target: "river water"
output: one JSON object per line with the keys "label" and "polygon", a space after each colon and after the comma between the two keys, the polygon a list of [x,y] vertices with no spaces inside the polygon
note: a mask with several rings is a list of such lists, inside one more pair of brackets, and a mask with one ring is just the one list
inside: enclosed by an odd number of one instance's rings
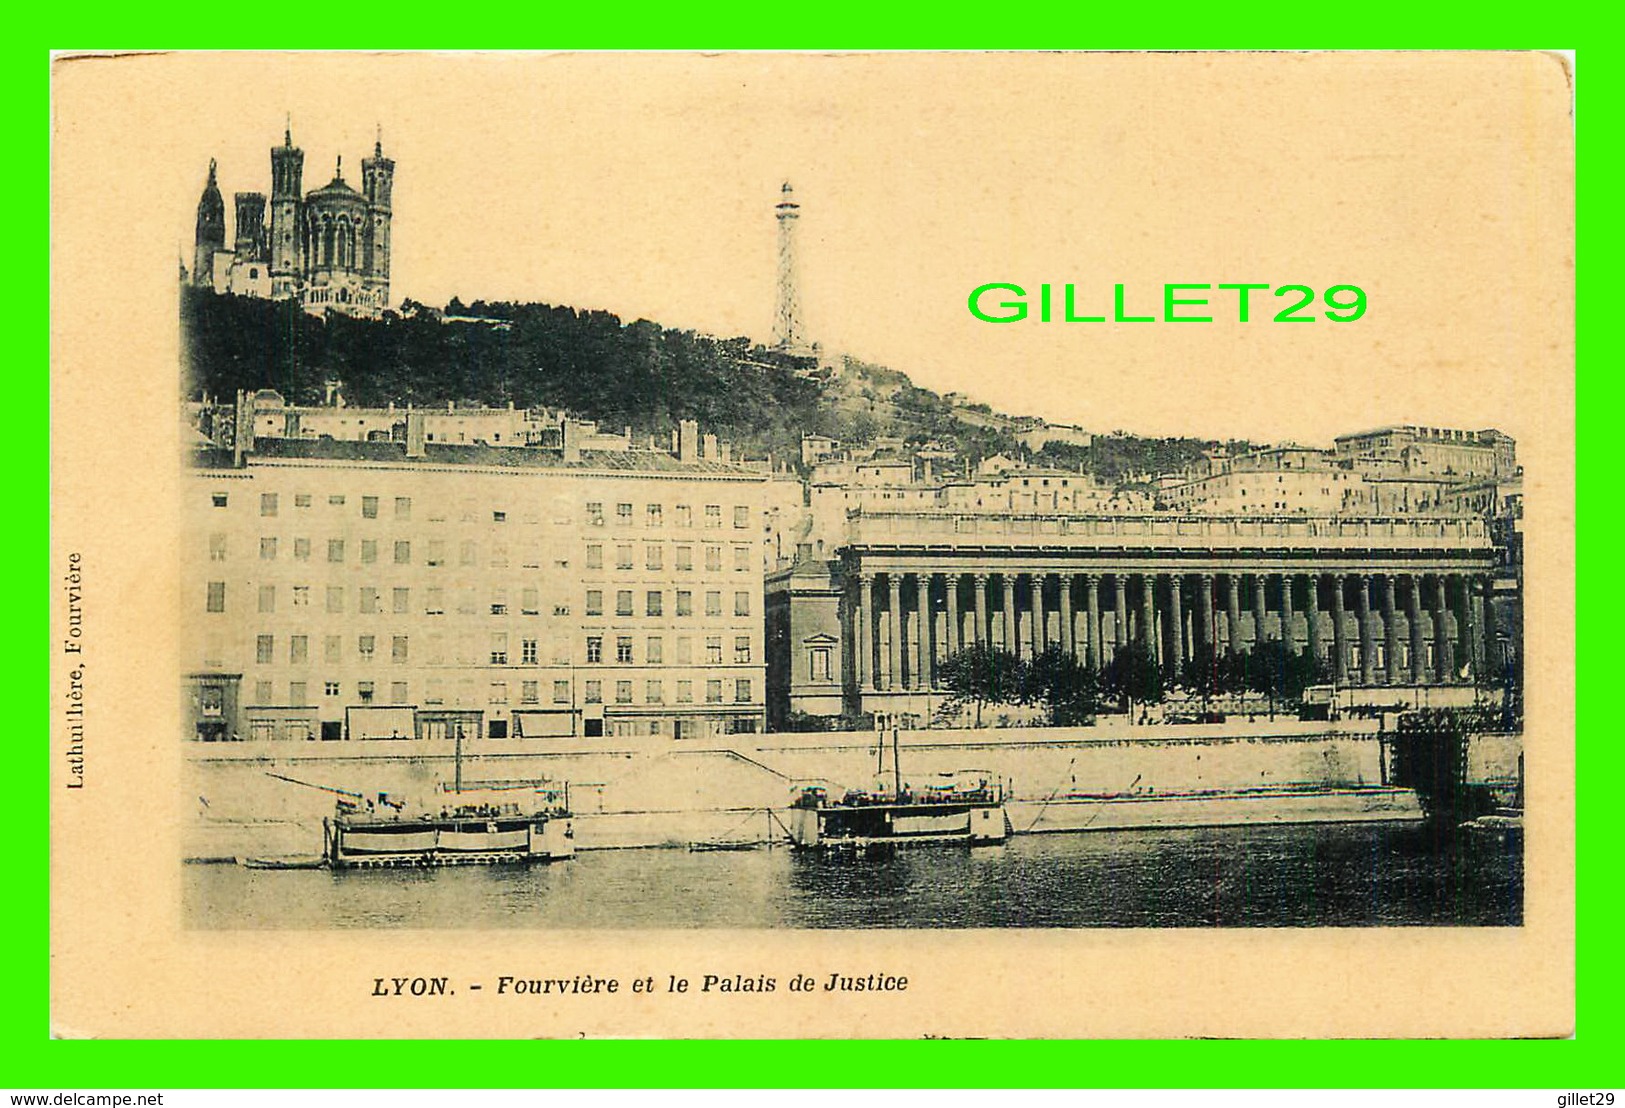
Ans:
{"label": "river water", "polygon": [[666,849],[594,851],[551,865],[337,872],[252,870],[225,864],[185,866],[185,903],[189,925],[207,929],[413,928],[580,928],[1201,927],[1430,925],[1507,926],[1522,923],[1522,846],[1497,837],[1414,825],[1345,824],[1123,831],[1021,836],[995,847],[903,850],[887,858],[837,859],[783,849],[697,853]]}

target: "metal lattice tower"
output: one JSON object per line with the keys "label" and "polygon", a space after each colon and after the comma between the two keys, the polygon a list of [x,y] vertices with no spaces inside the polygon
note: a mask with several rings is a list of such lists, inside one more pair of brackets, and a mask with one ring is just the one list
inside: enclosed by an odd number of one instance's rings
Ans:
{"label": "metal lattice tower", "polygon": [[801,351],[804,347],[801,329],[796,260],[796,230],[799,219],[799,205],[795,200],[791,184],[787,180],[782,186],[780,200],[776,206],[776,217],[778,225],[778,278],[774,344],[777,349],[794,352]]}

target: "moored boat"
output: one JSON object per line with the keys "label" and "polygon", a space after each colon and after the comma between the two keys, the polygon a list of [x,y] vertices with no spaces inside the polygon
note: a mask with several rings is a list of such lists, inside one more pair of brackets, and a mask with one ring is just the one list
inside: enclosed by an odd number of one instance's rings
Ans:
{"label": "moored boat", "polygon": [[961,771],[950,784],[916,790],[905,786],[885,791],[849,791],[838,801],[832,801],[824,787],[804,787],[791,805],[789,828],[793,845],[799,849],[869,853],[907,846],[992,844],[1003,842],[1009,833],[1002,782],[981,771]]}
{"label": "moored boat", "polygon": [[567,859],[575,855],[571,816],[565,808],[542,804],[524,805],[511,799],[477,803],[459,793],[456,802],[436,812],[412,817],[361,812],[341,803],[339,811],[324,823],[324,856],[334,869],[351,868],[485,864],[516,864]]}

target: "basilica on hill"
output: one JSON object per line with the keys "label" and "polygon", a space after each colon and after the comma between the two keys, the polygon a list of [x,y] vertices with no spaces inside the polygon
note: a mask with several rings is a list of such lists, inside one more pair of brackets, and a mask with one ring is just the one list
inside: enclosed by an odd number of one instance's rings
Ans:
{"label": "basilica on hill", "polygon": [[333,180],[305,194],[302,188],[304,151],[293,145],[290,125],[281,144],[270,149],[272,187],[269,199],[261,192],[234,193],[235,231],[228,248],[225,207],[218,183],[216,164],[211,158],[207,182],[198,205],[191,283],[221,293],[264,298],[297,299],[305,309],[319,313],[329,309],[359,315],[376,315],[389,304],[391,199],[395,162],[383,155],[380,135],[371,157],[362,159],[360,190],[344,180],[342,158],[337,159]]}

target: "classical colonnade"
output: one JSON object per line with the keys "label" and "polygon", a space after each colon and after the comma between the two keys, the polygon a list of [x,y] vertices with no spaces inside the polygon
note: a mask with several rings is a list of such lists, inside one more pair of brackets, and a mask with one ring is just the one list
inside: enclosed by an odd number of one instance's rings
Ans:
{"label": "classical colonnade", "polygon": [[1099,671],[1130,640],[1143,644],[1167,671],[1177,672],[1187,658],[1248,652],[1261,642],[1281,639],[1328,662],[1338,684],[1440,684],[1464,681],[1485,670],[1486,644],[1496,641],[1488,574],[1455,572],[1059,572],[1038,570],[932,571],[864,568],[852,575],[844,606],[856,687],[862,692],[924,691],[935,687],[938,661],[973,644],[987,643],[1026,658],[1056,646]]}

